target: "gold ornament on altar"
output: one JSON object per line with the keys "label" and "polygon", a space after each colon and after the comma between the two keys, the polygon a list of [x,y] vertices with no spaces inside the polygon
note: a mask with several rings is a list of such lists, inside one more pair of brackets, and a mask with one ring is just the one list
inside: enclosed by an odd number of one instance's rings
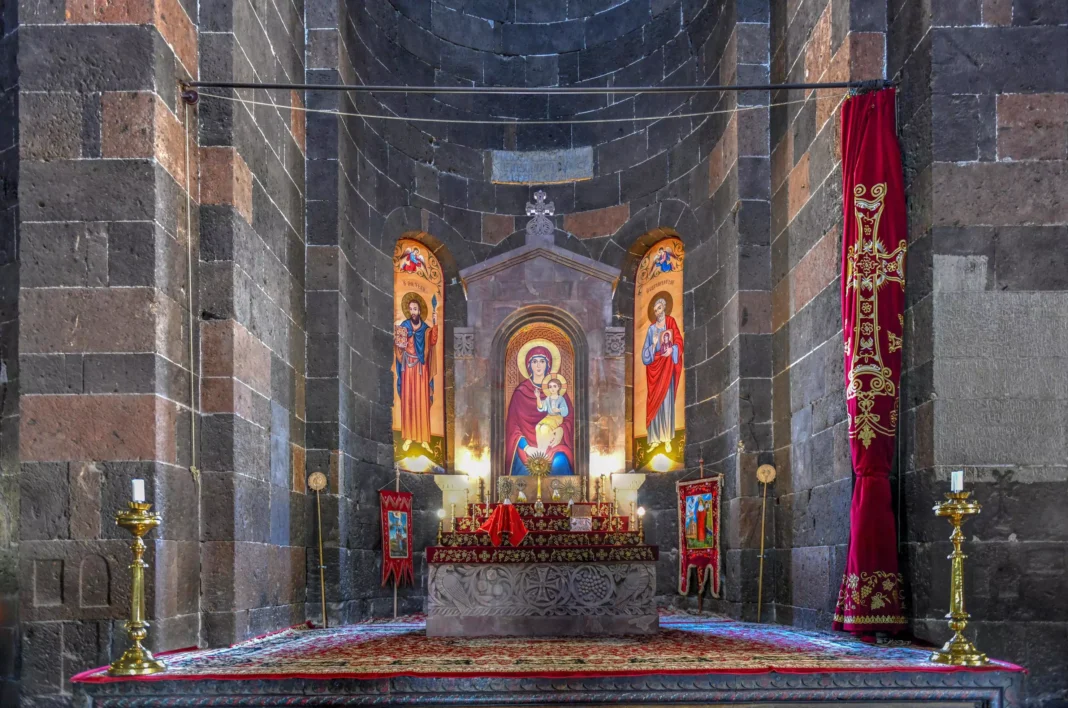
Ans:
{"label": "gold ornament on altar", "polygon": [[134,537],[132,544],[133,560],[130,566],[131,574],[130,619],[123,624],[131,643],[119,659],[110,665],[108,673],[113,676],[141,676],[159,673],[166,669],[165,663],[153,657],[152,653],[141,645],[147,636],[149,624],[145,620],[145,601],[144,570],[148,567],[143,558],[146,547],[142,537],[161,523],[161,515],[149,511],[152,503],[140,501],[130,501],[127,509],[116,514],[117,525],[128,530]]}
{"label": "gold ornament on altar", "polygon": [[531,476],[536,478],[537,482],[537,488],[536,499],[534,508],[535,516],[542,516],[544,513],[544,505],[542,501],[542,478],[548,475],[551,468],[551,463],[548,457],[542,452],[537,452],[527,456],[527,467]]}
{"label": "gold ornament on altar", "polygon": [[953,552],[948,556],[951,561],[951,597],[950,612],[946,615],[954,635],[946,642],[942,648],[932,653],[930,661],[942,664],[958,666],[981,666],[989,663],[987,656],[981,652],[962,634],[970,616],[965,610],[964,596],[963,561],[966,556],[960,548],[964,538],[961,528],[966,517],[979,514],[981,508],[979,503],[969,499],[970,492],[956,491],[945,494],[946,500],[935,505],[932,509],[938,517],[948,517],[953,528],[950,539],[954,547]]}

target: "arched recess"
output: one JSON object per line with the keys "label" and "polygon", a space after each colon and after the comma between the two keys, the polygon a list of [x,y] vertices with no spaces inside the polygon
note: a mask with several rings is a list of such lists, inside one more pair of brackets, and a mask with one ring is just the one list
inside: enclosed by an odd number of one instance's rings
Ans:
{"label": "arched recess", "polygon": [[[426,231],[411,230],[400,233],[392,242],[391,260],[393,274],[397,272],[396,245],[404,241],[420,243],[441,267],[443,301],[439,306],[438,336],[440,341],[441,361],[437,363],[437,380],[440,384],[443,407],[443,433],[441,441],[443,452],[443,468],[448,470],[453,468],[454,452],[452,444],[454,423],[453,413],[454,408],[452,327],[457,324],[464,325],[465,312],[463,290],[458,277],[459,267],[450,249],[440,240]],[[394,377],[390,386],[390,408],[395,423],[397,399]],[[397,307],[397,290],[394,286],[393,297],[393,312]],[[426,472],[436,471],[429,468]]]}
{"label": "arched recess", "polygon": [[509,342],[516,333],[526,325],[537,323],[546,323],[554,325],[564,332],[570,340],[574,351],[574,379],[573,390],[582,394],[577,399],[575,415],[575,473],[582,478],[582,483],[588,488],[589,460],[589,349],[586,336],[579,323],[571,314],[558,308],[545,305],[535,305],[519,309],[502,322],[494,336],[491,349],[493,393],[491,403],[491,495],[496,500],[497,478],[505,471],[507,454],[505,439],[505,353]]}

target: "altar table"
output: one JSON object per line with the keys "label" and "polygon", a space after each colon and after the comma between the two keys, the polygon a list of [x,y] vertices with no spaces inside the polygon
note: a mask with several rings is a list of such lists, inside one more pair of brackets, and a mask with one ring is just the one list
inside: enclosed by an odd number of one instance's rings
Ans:
{"label": "altar table", "polygon": [[493,547],[488,534],[475,531],[490,512],[488,505],[470,504],[467,515],[455,519],[455,530],[442,534],[441,545],[428,547],[429,574],[427,629],[428,636],[549,636],[654,634],[660,626],[655,604],[657,547],[646,544],[630,518],[612,515],[609,504],[575,505],[587,508],[590,530],[571,531],[571,507],[562,503],[548,503],[539,517],[532,503],[514,504],[529,531],[518,547],[505,543]]}

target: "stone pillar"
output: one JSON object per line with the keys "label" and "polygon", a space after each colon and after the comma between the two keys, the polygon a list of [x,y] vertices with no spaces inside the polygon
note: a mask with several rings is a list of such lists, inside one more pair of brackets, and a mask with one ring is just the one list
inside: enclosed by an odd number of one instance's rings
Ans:
{"label": "stone pillar", "polygon": [[[305,620],[306,520],[315,509],[306,503],[305,408],[305,249],[303,196],[306,144],[302,95],[287,91],[274,94],[279,107],[268,116],[238,104],[205,98],[200,102],[201,182],[201,320],[203,389],[201,570],[203,574],[202,641],[211,646],[224,645]],[[279,22],[274,10],[213,0],[202,39],[203,79],[227,81],[239,76],[266,82],[304,82],[304,72],[299,57],[303,50],[303,19],[295,12]],[[253,65],[254,47],[287,47],[287,52],[261,65]],[[332,392],[315,390],[313,400],[331,404],[337,417],[337,386]]]}
{"label": "stone pillar", "polygon": [[185,111],[177,96],[176,81],[197,75],[198,45],[193,20],[177,0],[156,0],[109,12],[92,5],[23,5],[19,30],[21,94],[18,109],[21,152],[19,187],[21,228],[19,377],[20,381],[20,578],[35,579],[22,589],[22,699],[37,705],[58,705],[71,701],[70,675],[107,662],[126,645],[121,621],[128,616],[130,536],[114,524],[114,514],[131,499],[131,478],[144,478],[148,497],[164,521],[148,538],[149,583],[146,604],[152,649],[192,646],[199,642],[199,488],[191,471],[190,389],[197,362],[190,360],[190,274],[187,269],[187,249],[198,250],[197,218],[187,229],[187,179],[195,192],[198,159],[194,142],[187,175]]}

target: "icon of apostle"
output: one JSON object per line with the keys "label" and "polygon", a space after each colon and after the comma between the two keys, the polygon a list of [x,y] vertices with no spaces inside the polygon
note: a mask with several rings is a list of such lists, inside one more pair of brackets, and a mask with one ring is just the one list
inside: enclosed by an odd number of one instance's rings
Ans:
{"label": "icon of apostle", "polygon": [[425,301],[416,293],[410,292],[402,299],[402,309],[409,317],[398,324],[394,331],[395,361],[397,377],[397,390],[400,406],[400,426],[404,452],[408,451],[413,442],[420,444],[427,450],[431,451],[431,407],[433,403],[435,366],[433,352],[438,340],[437,313],[432,313],[430,325],[425,321],[426,307]]}
{"label": "icon of apostle", "polygon": [[649,449],[662,444],[667,453],[672,453],[672,442],[676,428],[675,402],[683,366],[683,339],[676,321],[670,314],[672,297],[666,291],[654,296],[650,310],[650,322],[641,354],[646,373],[647,391],[646,413],[647,443]]}

